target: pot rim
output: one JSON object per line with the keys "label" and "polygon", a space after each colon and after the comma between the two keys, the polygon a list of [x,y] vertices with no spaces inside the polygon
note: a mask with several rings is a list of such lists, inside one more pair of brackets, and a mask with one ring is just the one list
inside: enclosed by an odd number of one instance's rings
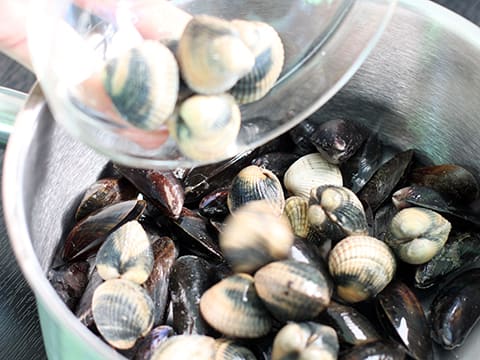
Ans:
{"label": "pot rim", "polygon": [[[2,194],[4,206],[4,215],[9,239],[18,263],[36,298],[48,311],[49,315],[53,316],[58,323],[67,324],[73,335],[79,337],[103,358],[124,358],[115,351],[107,346],[103,341],[84,326],[67,307],[56,293],[47,278],[34,251],[30,234],[27,224],[24,196],[21,188],[24,181],[24,168],[28,154],[29,147],[36,132],[40,114],[44,111],[47,105],[39,86],[35,85],[30,92],[27,100],[22,110],[17,116],[14,131],[10,137],[5,154],[3,170],[3,177]],[[435,19],[435,23],[455,33],[476,47],[480,48],[480,28],[466,19],[443,7],[427,0],[399,0],[396,11],[401,8],[410,11],[420,17]]]}

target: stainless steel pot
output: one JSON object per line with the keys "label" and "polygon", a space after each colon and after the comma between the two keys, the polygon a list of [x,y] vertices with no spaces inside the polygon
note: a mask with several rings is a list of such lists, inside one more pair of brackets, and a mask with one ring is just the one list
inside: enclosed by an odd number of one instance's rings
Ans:
{"label": "stainless steel pot", "polygon": [[[402,0],[380,42],[364,64],[348,84],[322,108],[318,115],[325,118],[340,116],[360,121],[379,133],[385,139],[402,147],[415,147],[438,163],[455,162],[480,172],[480,29],[457,15],[428,1],[420,0]],[[119,356],[80,324],[55,293],[45,276],[56,246],[72,216],[71,210],[82,191],[95,180],[107,160],[80,143],[73,140],[53,121],[40,90],[35,88],[17,119],[15,130],[8,145],[5,162],[3,192],[6,219],[11,242],[19,263],[37,298],[43,334],[49,359],[96,359],[115,358]],[[480,329],[476,330],[461,349],[451,353],[439,352],[442,358],[474,359],[478,357]]]}

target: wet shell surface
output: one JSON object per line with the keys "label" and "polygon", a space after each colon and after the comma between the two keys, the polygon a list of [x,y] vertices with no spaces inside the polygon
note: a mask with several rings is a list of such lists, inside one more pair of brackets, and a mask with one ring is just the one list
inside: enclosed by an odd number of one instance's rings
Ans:
{"label": "wet shell surface", "polygon": [[229,21],[206,15],[197,15],[187,25],[178,43],[177,56],[182,76],[189,87],[197,93],[206,94],[216,94],[227,91],[234,86],[237,81],[251,71],[255,63],[255,56],[243,41],[238,30]]}
{"label": "wet shell surface", "polygon": [[240,128],[241,116],[240,109],[232,96],[228,94],[220,94],[218,95],[195,95],[187,99],[180,105],[177,113],[170,118],[169,125],[170,133],[176,141],[179,148],[183,154],[193,159],[204,161],[210,161],[217,160],[227,155],[229,147],[234,144]]}
{"label": "wet shell surface", "polygon": [[391,246],[399,257],[404,261],[411,264],[423,264],[430,260],[440,252],[448,238],[451,228],[451,224],[439,214],[431,210],[417,207],[403,209],[394,216],[385,237],[385,242]]}
{"label": "wet shell surface", "polygon": [[[318,228],[323,233],[330,225],[326,222],[330,222],[340,229],[341,238],[350,235],[366,235],[368,232],[366,215],[362,204],[355,194],[350,190],[344,187],[327,185],[312,189],[309,204],[308,219],[312,227]],[[341,239],[331,239],[335,241]]]}
{"label": "wet shell surface", "polygon": [[200,310],[203,317],[211,326],[225,335],[230,337],[245,338],[257,338],[265,335],[270,331],[272,323],[271,317],[256,292],[253,278],[247,274],[235,274],[220,281],[205,292],[202,296],[200,302]]}
{"label": "wet shell surface", "polygon": [[279,260],[287,258],[290,248],[293,244],[294,236],[287,218],[284,216],[278,216],[272,209],[269,203],[264,200],[258,200],[249,202],[235,212],[235,214],[227,218],[224,230],[220,235],[219,241],[220,247],[225,257],[230,264],[235,272],[252,272],[264,265],[272,261]]}
{"label": "wet shell surface", "polygon": [[325,275],[314,267],[305,263],[289,260],[273,262],[263,267],[256,272],[254,277],[255,281],[255,287],[259,296],[262,300],[269,311],[280,321],[300,321],[312,319],[322,311],[329,303],[332,290]]}
{"label": "wet shell surface", "polygon": [[145,290],[138,285],[130,281],[121,279],[114,279],[106,281],[95,290],[92,301],[92,308],[94,320],[99,331],[106,341],[111,345],[119,349],[127,349],[132,348],[138,338],[146,335],[151,329],[153,325],[153,303]]}
{"label": "wet shell surface", "polygon": [[298,196],[292,196],[286,199],[284,214],[288,217],[293,231],[295,235],[302,238],[306,238],[309,232],[310,228],[310,224],[308,218],[308,199]]}
{"label": "wet shell surface", "polygon": [[330,252],[328,263],[330,273],[335,283],[338,296],[344,300],[351,303],[362,301],[374,296],[384,289],[392,279],[396,269],[396,264],[394,256],[389,247],[383,242],[372,237],[366,236],[349,236],[338,243]]}
{"label": "wet shell surface", "polygon": [[214,360],[215,358],[216,346],[215,339],[211,337],[200,335],[177,335],[169,338],[159,347],[152,353],[150,360],[162,360],[181,359]]}
{"label": "wet shell surface", "polygon": [[179,85],[179,72],[177,63],[174,56],[168,48],[159,42],[147,40],[116,58],[111,59],[106,65],[102,73],[104,88],[121,117],[134,126],[146,130],[158,129],[160,125],[164,123],[173,112],[175,107]]}
{"label": "wet shell surface", "polygon": [[216,339],[216,351],[215,360],[256,360],[255,356],[249,349],[245,347],[240,345],[234,341],[225,339]]}
{"label": "wet shell surface", "polygon": [[228,196],[227,203],[230,211],[233,212],[243,205],[250,201],[257,200],[266,200],[271,206],[273,211],[278,215],[282,214],[285,206],[285,200],[282,186],[275,174],[268,170],[254,165],[250,165],[239,172],[233,180]]}
{"label": "wet shell surface", "polygon": [[240,104],[250,103],[263,97],[273,86],[280,75],[284,62],[284,50],[282,42],[278,34],[273,27],[263,22],[239,20],[233,20],[232,25],[238,30],[243,41],[252,52],[255,58],[255,63],[252,70],[245,76],[240,79],[230,91],[230,92]]}
{"label": "wet shell surface", "polygon": [[285,174],[284,179],[284,184],[288,191],[294,195],[309,198],[311,189],[323,185],[331,185],[342,186],[343,184],[342,176],[338,166],[329,163],[318,153],[314,153],[303,156],[291,165]]}
{"label": "wet shell surface", "polygon": [[336,333],[334,329],[328,326],[319,324],[312,322],[306,322],[302,323],[290,323],[286,325],[279,331],[274,340],[272,355],[272,360],[293,360],[302,359],[309,360],[317,359],[328,360],[336,360],[338,355],[339,345]]}
{"label": "wet shell surface", "polygon": [[99,275],[105,280],[117,278],[121,278],[141,284],[147,280],[153,268],[153,251],[147,234],[140,223],[137,221],[130,221],[119,228],[109,235],[97,253],[96,264]]}

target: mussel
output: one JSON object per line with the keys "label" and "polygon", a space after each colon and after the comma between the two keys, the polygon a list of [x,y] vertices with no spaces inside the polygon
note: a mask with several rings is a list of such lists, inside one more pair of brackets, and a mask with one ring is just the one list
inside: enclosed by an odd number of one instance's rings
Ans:
{"label": "mussel", "polygon": [[328,263],[330,273],[336,286],[337,295],[342,299],[348,302],[357,302],[362,301],[374,296],[384,289],[393,278],[396,268],[396,262],[393,253],[385,243],[372,237],[366,236],[349,236],[338,243],[330,252]]}
{"label": "mussel", "polygon": [[101,74],[104,87],[116,109],[123,119],[134,126],[146,130],[158,129],[174,111],[179,87],[179,72],[177,63],[174,56],[169,49],[158,41],[146,40],[137,46],[130,49],[119,56],[108,61]]}
{"label": "mussel", "polygon": [[411,264],[421,264],[427,262],[440,252],[448,237],[451,228],[451,224],[439,214],[431,210],[416,207],[408,208],[402,210],[394,216],[385,236],[385,242],[391,246],[399,257],[404,261]]}

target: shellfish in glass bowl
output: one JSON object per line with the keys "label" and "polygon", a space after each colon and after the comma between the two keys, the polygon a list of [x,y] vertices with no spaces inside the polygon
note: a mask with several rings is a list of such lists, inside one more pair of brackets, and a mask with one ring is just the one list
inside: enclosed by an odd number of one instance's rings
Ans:
{"label": "shellfish in glass bowl", "polygon": [[[118,163],[141,168],[159,168],[188,167],[218,161],[258,146],[288,130],[319,108],[349,80],[374,46],[392,14],[397,0],[307,0],[264,2],[251,0],[239,2],[220,0],[204,1],[182,0],[169,1],[157,0],[59,0],[32,1],[28,32],[33,65],[54,116],[71,134]],[[379,3],[385,4],[380,12],[368,10]]]}

